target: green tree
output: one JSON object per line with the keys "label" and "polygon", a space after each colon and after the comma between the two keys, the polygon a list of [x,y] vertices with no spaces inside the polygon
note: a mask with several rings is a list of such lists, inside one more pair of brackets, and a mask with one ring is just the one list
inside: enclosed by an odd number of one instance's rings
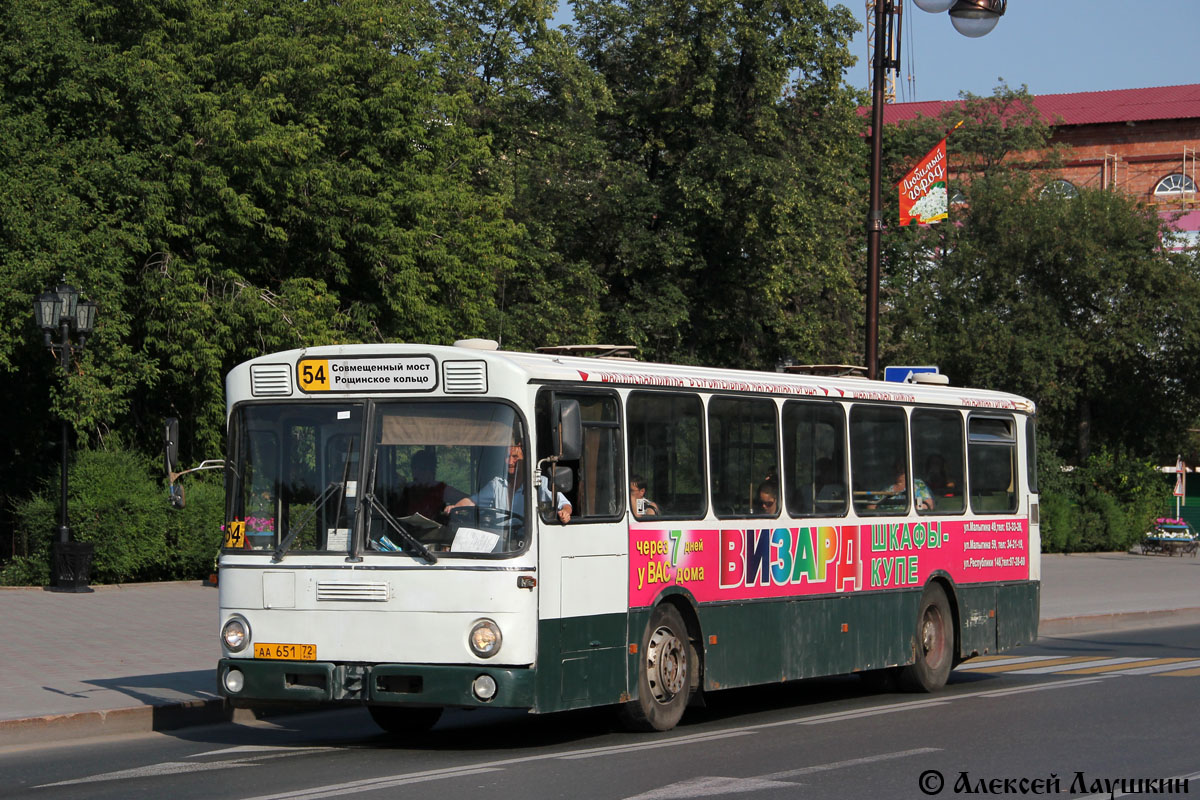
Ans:
{"label": "green tree", "polygon": [[488,330],[507,347],[519,349],[540,345],[597,341],[601,327],[601,299],[609,289],[590,261],[601,223],[594,210],[611,200],[605,180],[610,160],[597,126],[597,114],[612,104],[602,80],[580,57],[570,32],[548,27],[555,5],[547,0],[511,3],[480,0],[440,4],[457,61],[465,69],[456,82],[472,100],[474,126],[488,137],[495,159],[479,180],[494,191],[511,193],[510,219],[519,226],[519,239],[513,244],[519,255],[499,286],[497,320]]}
{"label": "green tree", "polygon": [[590,210],[596,223],[590,258],[610,289],[603,305],[611,338],[641,345],[651,357],[764,367],[784,358],[839,359],[854,349],[855,249],[845,247],[863,218],[857,211],[862,126],[855,112],[860,98],[843,86],[841,73],[852,61],[846,46],[856,25],[847,9],[815,0],[776,0],[751,4],[634,0],[579,0],[575,6],[581,52],[604,80],[613,104],[597,116],[611,158],[603,178],[606,191],[593,197]]}
{"label": "green tree", "polygon": [[[31,489],[23,474],[34,457],[48,470],[55,451],[40,444],[61,414],[84,439],[97,444],[113,431],[125,431],[147,451],[157,446],[160,419],[171,413],[185,418],[184,461],[218,453],[223,429],[222,376],[236,362],[265,351],[342,341],[403,339],[438,342],[488,333],[503,277],[513,269],[517,228],[508,215],[512,191],[476,180],[494,162],[487,137],[473,126],[471,98],[446,80],[465,72],[444,40],[435,8],[422,0],[208,4],[192,0],[36,0],[11,7],[0,22],[0,326],[0,369],[26,375],[3,409],[29,423],[5,435],[19,457],[5,491]],[[32,297],[62,276],[100,304],[98,329],[62,390],[29,322]],[[42,411],[48,384],[53,404]]]}
{"label": "green tree", "polygon": [[[886,239],[886,357],[898,363],[937,363],[959,384],[1009,390],[1036,400],[1042,431],[1051,438],[1055,451],[1072,463],[1083,464],[1095,448],[1172,458],[1179,449],[1178,435],[1200,411],[1200,324],[1193,310],[1200,305],[1200,279],[1195,256],[1163,249],[1164,224],[1153,209],[1122,193],[1085,187],[1073,199],[1041,192],[1036,178],[1015,155],[1042,160],[1048,135],[1044,125],[1028,115],[1014,113],[1012,98],[1004,95],[990,106],[1006,119],[1027,119],[1024,130],[1015,123],[1000,130],[982,114],[983,123],[951,136],[951,161],[978,168],[959,183],[968,202],[951,210],[951,224],[894,230]],[[987,152],[978,155],[968,149],[976,128],[1004,137],[1006,145],[980,144]]]}

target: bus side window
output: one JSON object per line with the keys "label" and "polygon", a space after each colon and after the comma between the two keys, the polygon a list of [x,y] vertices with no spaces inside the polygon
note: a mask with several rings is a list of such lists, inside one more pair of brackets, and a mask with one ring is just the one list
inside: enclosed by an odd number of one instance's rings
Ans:
{"label": "bus side window", "polygon": [[855,512],[862,515],[902,514],[907,512],[911,492],[908,488],[906,416],[902,408],[890,406],[857,404],[852,407],[850,415],[850,433],[852,484]]}
{"label": "bus side window", "polygon": [[573,487],[564,494],[572,504],[572,518],[614,518],[622,513],[624,505],[624,482],[621,472],[621,435],[616,395],[609,393],[570,393],[545,391],[539,396],[537,412],[539,459],[549,454],[540,449],[549,447],[549,434],[551,398],[575,400],[579,403],[583,434],[582,454],[579,461],[562,462],[574,471]]}
{"label": "bus side window", "polygon": [[839,404],[802,401],[786,401],[783,411],[783,441],[784,451],[783,468],[787,509],[792,516],[843,516],[847,510],[845,420],[844,410]]}
{"label": "bus side window", "polygon": [[[711,495],[717,517],[778,516],[779,509],[777,425],[775,402],[766,398],[714,397],[709,402],[709,442]],[[760,495],[773,501],[765,507],[760,504]]]}
{"label": "bus side window", "polygon": [[914,477],[927,488],[929,500],[924,504],[918,504],[917,512],[921,514],[938,514],[961,513],[965,507],[963,488],[964,463],[963,426],[962,415],[956,411],[931,409],[915,409],[912,414],[911,428]]}
{"label": "bus side window", "polygon": [[627,400],[627,418],[630,458],[630,474],[643,476],[648,483],[646,496],[657,505],[661,518],[702,518],[707,508],[704,475],[703,407],[697,395],[650,392],[632,392]]}
{"label": "bus side window", "polygon": [[974,415],[968,419],[968,459],[971,508],[975,513],[1013,512],[1017,507],[1017,485],[1015,421],[1011,416],[998,417]]}

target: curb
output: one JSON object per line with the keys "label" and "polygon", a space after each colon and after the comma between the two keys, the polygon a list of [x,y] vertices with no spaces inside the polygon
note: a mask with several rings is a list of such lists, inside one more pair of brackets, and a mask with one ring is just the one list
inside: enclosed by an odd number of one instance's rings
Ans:
{"label": "curb", "polygon": [[252,721],[257,717],[250,711],[228,707],[223,699],[190,701],[154,706],[149,705],[4,720],[0,720],[0,748],[34,744],[43,744],[103,736],[110,736],[176,730],[187,727],[219,723]]}
{"label": "curb", "polygon": [[1039,638],[1069,635],[1091,634],[1136,629],[1148,629],[1200,623],[1200,608],[1191,607],[1169,610],[1144,611],[1068,617],[1040,620],[1038,630]]}

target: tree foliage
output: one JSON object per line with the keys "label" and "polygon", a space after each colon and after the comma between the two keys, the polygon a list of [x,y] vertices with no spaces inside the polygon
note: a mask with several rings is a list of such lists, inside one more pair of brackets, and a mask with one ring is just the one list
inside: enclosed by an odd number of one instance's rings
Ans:
{"label": "tree foliage", "polygon": [[[25,0],[0,17],[0,368],[8,377],[0,447],[12,457],[1,468],[0,539],[46,515],[28,505],[58,468],[57,422],[65,418],[84,455],[74,469],[106,496],[115,486],[88,465],[157,449],[163,417],[182,417],[184,463],[220,455],[224,430],[223,377],[233,365],[262,353],[298,346],[357,341],[447,342],[486,335],[514,348],[592,340],[637,344],[644,358],[768,368],[781,361],[856,362],[861,346],[867,151],[859,94],[845,84],[854,13],[824,0],[573,0],[576,25],[553,28],[554,0],[294,0],[205,3],[198,0]],[[893,207],[884,253],[882,349],[886,360],[938,363],[959,382],[1009,389],[1035,398],[1054,452],[1072,460],[1100,447],[1142,455],[1162,451],[1197,413],[1196,259],[1162,251],[1157,217],[1122,195],[1086,191],[1073,201],[1041,197],[1014,153],[1053,163],[1047,128],[1022,92],[1002,87],[991,98],[968,98],[960,113],[887,131],[888,168],[895,179],[961,117],[967,121],[950,139],[968,201],[954,223],[927,230],[896,230]],[[65,369],[47,356],[29,313],[33,297],[63,279],[100,304],[98,328]],[[113,570],[114,579],[177,568],[157,563]]]}

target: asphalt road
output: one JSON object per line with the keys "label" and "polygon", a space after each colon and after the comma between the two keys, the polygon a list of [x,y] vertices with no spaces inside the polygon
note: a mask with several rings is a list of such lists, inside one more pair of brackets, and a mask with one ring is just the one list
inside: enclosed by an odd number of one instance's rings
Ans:
{"label": "asphalt road", "polygon": [[851,676],[715,693],[704,708],[691,709],[680,727],[666,734],[624,734],[606,709],[537,717],[514,712],[451,712],[423,741],[408,744],[381,735],[361,710],[287,717],[245,725],[227,725],[13,750],[0,754],[0,796],[48,798],[244,798],[294,800],[349,796],[389,798],[609,798],[647,800],[712,797],[799,798],[901,798],[1049,794],[1065,797],[1120,796],[1138,781],[1189,780],[1190,793],[1200,792],[1200,724],[1200,625],[1077,637],[1048,638],[994,659],[973,661],[953,672],[947,689],[935,695],[874,694]]}

